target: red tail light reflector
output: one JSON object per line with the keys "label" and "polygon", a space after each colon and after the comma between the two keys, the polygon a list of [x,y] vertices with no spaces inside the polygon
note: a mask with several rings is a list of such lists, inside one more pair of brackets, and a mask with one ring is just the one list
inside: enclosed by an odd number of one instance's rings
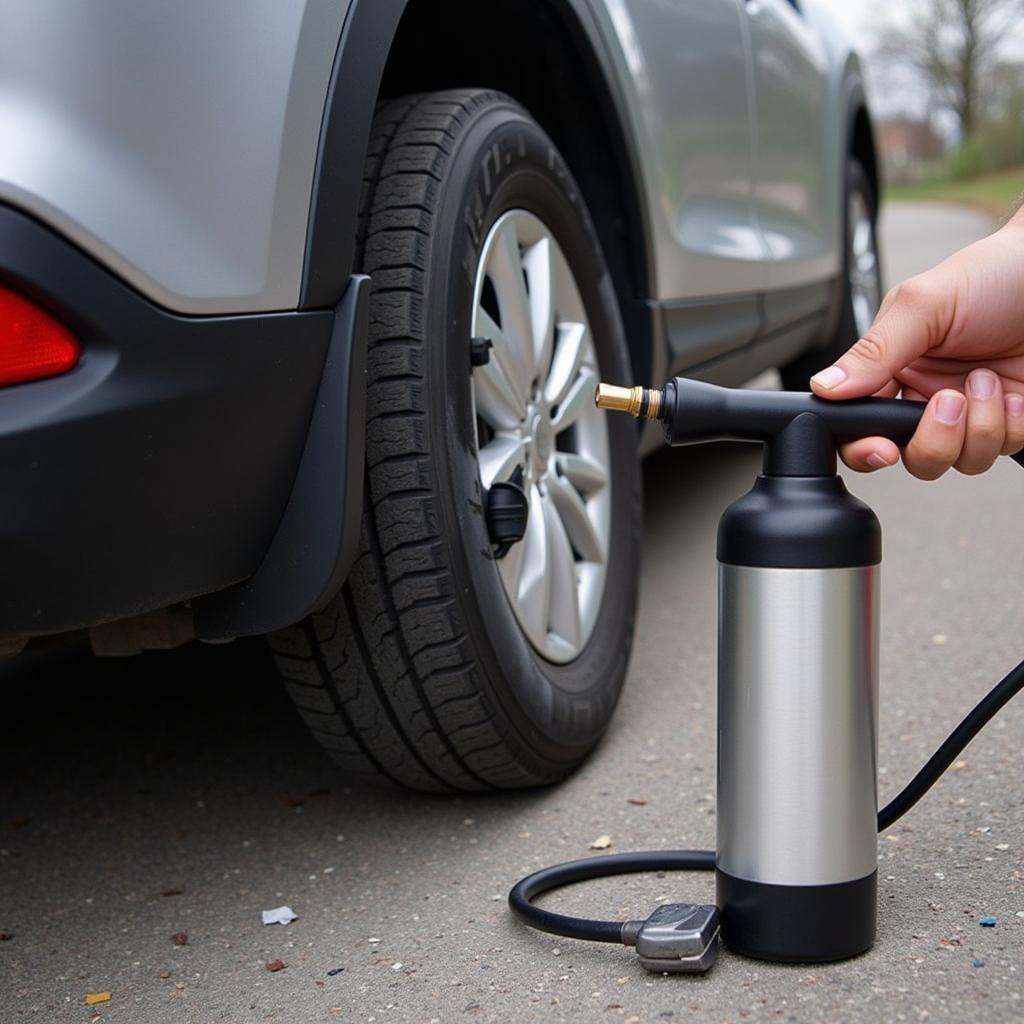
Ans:
{"label": "red tail light reflector", "polygon": [[76,365],[80,353],[79,343],[69,329],[26,298],[0,285],[0,386],[45,378],[65,372]]}

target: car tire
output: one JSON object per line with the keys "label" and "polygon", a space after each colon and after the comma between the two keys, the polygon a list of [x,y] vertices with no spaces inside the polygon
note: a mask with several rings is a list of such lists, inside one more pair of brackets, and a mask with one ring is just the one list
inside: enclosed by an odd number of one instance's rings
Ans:
{"label": "car tire", "polygon": [[[626,417],[606,417],[592,405],[598,369],[610,379],[630,379],[629,359],[611,280],[580,192],[553,144],[519,104],[496,91],[458,90],[404,98],[383,105],[376,114],[364,179],[357,265],[372,278],[368,356],[365,508],[356,562],[341,592],[324,611],[269,639],[281,673],[304,721],[345,771],[421,791],[475,791],[556,783],[578,766],[604,734],[619,696],[631,651],[639,566],[640,484],[635,425]],[[567,267],[588,326],[589,354],[580,356],[571,405],[566,397],[560,408],[574,425],[556,434],[557,409],[545,407],[541,382],[531,393],[538,403],[528,426],[507,426],[515,445],[518,431],[532,434],[523,442],[523,465],[505,465],[501,481],[521,485],[531,504],[521,551],[548,553],[539,584],[550,626],[557,613],[580,643],[545,651],[554,627],[536,643],[512,600],[524,591],[506,589],[500,555],[488,532],[481,452],[493,439],[482,416],[508,353],[483,346],[471,364],[473,327],[490,301],[510,351],[513,327],[523,327],[513,306],[504,317],[486,288],[490,278],[480,264],[497,226],[547,233],[548,243],[521,249],[518,241],[498,254],[524,269],[500,280],[524,289],[531,316],[547,280],[536,253],[565,255],[551,288],[565,284]],[[592,480],[568,498],[569,518],[560,520],[571,542],[571,572],[550,509],[566,482],[561,466],[575,471],[586,463],[566,461],[568,444],[587,437],[608,458]],[[602,549],[581,550],[566,524],[575,515],[583,549],[591,542],[578,511],[599,523],[607,540],[599,599],[581,588]],[[552,355],[550,368],[570,335],[550,302]],[[585,637],[571,630],[572,578],[581,622],[585,596],[590,619]],[[538,321],[529,321],[534,345],[547,334]],[[526,616],[532,621],[542,618],[528,602]],[[543,353],[537,353],[535,370],[542,376]]]}
{"label": "car tire", "polygon": [[882,294],[881,273],[876,230],[878,200],[867,173],[856,159],[851,159],[847,163],[846,188],[846,201],[844,205],[844,236],[845,240],[841,300],[835,331],[826,345],[807,352],[780,370],[783,386],[791,390],[809,390],[809,378],[821,369],[833,363],[869,328],[880,305]]}

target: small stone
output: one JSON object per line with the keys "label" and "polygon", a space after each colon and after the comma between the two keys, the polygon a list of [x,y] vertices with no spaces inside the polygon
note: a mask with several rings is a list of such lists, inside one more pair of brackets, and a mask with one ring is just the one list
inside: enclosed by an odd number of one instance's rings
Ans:
{"label": "small stone", "polygon": [[175,945],[182,946],[187,945],[188,941],[187,933],[183,932],[176,932],[170,936],[171,940]]}
{"label": "small stone", "polygon": [[612,843],[611,837],[606,834],[598,837],[590,843],[590,849],[599,850],[603,850],[609,848]]}
{"label": "small stone", "polygon": [[286,968],[287,964],[278,958],[265,964],[265,969],[267,972],[276,973]]}
{"label": "small stone", "polygon": [[980,968],[985,966],[985,961],[980,958],[975,958],[972,962],[972,966],[975,968]]}
{"label": "small stone", "polygon": [[995,845],[995,849],[998,851],[1006,851],[1010,849],[1009,844],[1005,843],[1000,843]]}
{"label": "small stone", "polygon": [[401,970],[404,965],[400,962],[396,962],[391,965],[391,969],[396,972]]}

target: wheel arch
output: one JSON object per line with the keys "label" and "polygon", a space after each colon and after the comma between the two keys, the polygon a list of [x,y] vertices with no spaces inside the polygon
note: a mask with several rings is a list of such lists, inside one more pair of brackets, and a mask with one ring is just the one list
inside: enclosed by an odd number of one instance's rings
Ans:
{"label": "wheel arch", "polygon": [[558,146],[586,200],[611,273],[628,337],[636,379],[648,380],[653,366],[654,321],[648,305],[653,253],[635,145],[599,32],[584,0],[544,0],[526,5],[516,0],[455,0],[440,6],[425,0],[353,0],[339,45],[324,114],[310,211],[301,301],[302,309],[336,304],[353,269],[359,193],[375,103],[404,93],[473,86],[501,89],[523,104]]}
{"label": "wheel arch", "polygon": [[876,214],[881,196],[881,175],[874,135],[874,130],[863,87],[859,80],[855,80],[848,86],[847,105],[847,154],[855,158],[863,167],[874,192]]}

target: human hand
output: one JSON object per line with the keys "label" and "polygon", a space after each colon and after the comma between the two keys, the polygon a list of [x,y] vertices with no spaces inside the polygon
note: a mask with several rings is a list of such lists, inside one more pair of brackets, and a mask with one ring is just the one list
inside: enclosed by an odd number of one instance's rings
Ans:
{"label": "human hand", "polygon": [[[908,470],[920,479],[935,480],[952,466],[965,474],[977,474],[989,468],[1000,454],[1012,454],[1024,448],[1024,211],[1020,211],[1010,222],[990,236],[959,251],[929,271],[905,281],[887,293],[871,329],[834,364],[811,378],[813,392],[824,399],[846,399],[871,395],[928,400],[919,428],[901,455]],[[839,450],[844,462],[855,470],[869,471],[896,464],[901,452],[889,439],[874,437],[848,443]]]}

